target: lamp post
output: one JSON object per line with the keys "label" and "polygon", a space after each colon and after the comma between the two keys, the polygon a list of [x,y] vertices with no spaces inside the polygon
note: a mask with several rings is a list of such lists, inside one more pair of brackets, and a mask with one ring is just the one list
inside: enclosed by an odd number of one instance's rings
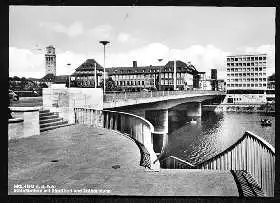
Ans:
{"label": "lamp post", "polygon": [[111,42],[108,41],[99,41],[99,43],[101,43],[104,47],[104,74],[103,72],[104,76],[104,91],[103,89],[104,93],[105,95],[105,87],[106,89],[105,82],[106,82],[105,79],[105,46],[109,43]]}
{"label": "lamp post", "polygon": [[[158,85],[159,88],[159,92],[161,89],[161,67],[159,67],[159,87]],[[164,59],[158,59],[159,63],[160,62]]]}
{"label": "lamp post", "polygon": [[[70,76],[69,74],[68,81],[68,88],[70,88]],[[67,66],[70,67],[71,63],[67,63]]]}

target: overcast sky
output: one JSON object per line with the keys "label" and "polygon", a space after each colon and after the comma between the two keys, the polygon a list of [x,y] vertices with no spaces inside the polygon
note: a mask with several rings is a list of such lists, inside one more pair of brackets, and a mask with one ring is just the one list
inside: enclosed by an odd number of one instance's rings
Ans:
{"label": "overcast sky", "polygon": [[[190,61],[199,71],[205,71],[210,76],[210,68],[218,68],[218,78],[224,78],[225,56],[233,54],[267,53],[269,57],[268,68],[268,76],[274,72],[275,30],[275,8],[207,7],[91,7],[11,6],[9,17],[9,64],[9,70],[10,76],[31,77],[39,78],[45,76],[44,61],[44,48],[51,44],[55,46],[57,55],[57,75],[70,74],[82,63],[89,58],[94,58],[103,66],[103,46],[97,42],[101,40],[110,40],[110,44],[106,46],[106,67],[119,66],[132,66],[132,61],[136,60],[139,65],[163,65],[169,60],[177,59],[186,62]],[[157,62],[159,58],[163,59],[162,63]],[[68,68],[66,63],[72,63]]]}

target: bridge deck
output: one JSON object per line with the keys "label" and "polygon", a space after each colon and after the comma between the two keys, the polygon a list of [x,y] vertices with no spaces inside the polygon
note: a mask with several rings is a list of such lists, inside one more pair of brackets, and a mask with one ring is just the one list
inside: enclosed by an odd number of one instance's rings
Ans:
{"label": "bridge deck", "polygon": [[[100,129],[89,127],[82,125],[75,125],[41,133],[41,135],[12,141],[9,142],[8,163],[8,178],[9,194],[76,194],[73,189],[96,189],[109,190],[111,193],[96,192],[92,193],[80,192],[77,194],[110,195],[137,195],[170,196],[176,195],[181,196],[239,196],[238,190],[233,177],[230,171],[198,170],[175,169],[171,170],[167,169],[162,169],[158,172],[146,172],[144,168],[139,166],[140,158],[140,152],[136,145],[128,138],[118,133],[104,129]],[[66,189],[63,191],[57,189],[58,193],[42,193],[38,192],[32,193],[27,192],[23,193],[16,193],[12,191],[15,184],[53,185],[58,189]],[[72,188],[72,193],[68,191]]]}

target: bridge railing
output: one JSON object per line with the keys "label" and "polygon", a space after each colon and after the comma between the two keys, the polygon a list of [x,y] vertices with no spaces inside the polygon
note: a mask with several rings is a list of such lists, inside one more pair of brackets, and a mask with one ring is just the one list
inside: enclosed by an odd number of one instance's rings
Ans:
{"label": "bridge railing", "polygon": [[274,147],[261,138],[254,134],[248,131],[246,131],[242,137],[233,145],[221,153],[195,166],[195,168],[203,169],[226,170],[245,170],[250,173],[257,182],[262,188],[266,196],[274,196],[275,168],[275,151]]}
{"label": "bridge railing", "polygon": [[98,110],[83,108],[74,108],[75,118],[75,123],[80,123],[85,124],[92,125],[96,127],[101,127],[118,131],[129,136],[134,140],[136,140],[141,152],[141,165],[146,167],[150,167],[152,169],[159,170],[160,166],[158,161],[154,163],[157,158],[156,154],[153,149],[153,144],[152,133],[154,132],[154,128],[152,124],[148,121],[136,115],[131,114],[127,113],[114,111],[104,110]]}
{"label": "bridge railing", "polygon": [[135,99],[144,98],[159,97],[163,97],[176,95],[195,94],[224,94],[224,92],[217,91],[203,90],[186,90],[184,91],[163,91],[139,92],[123,92],[115,93],[117,92],[111,93],[106,93],[104,96],[104,100],[102,101],[106,102],[122,100]]}

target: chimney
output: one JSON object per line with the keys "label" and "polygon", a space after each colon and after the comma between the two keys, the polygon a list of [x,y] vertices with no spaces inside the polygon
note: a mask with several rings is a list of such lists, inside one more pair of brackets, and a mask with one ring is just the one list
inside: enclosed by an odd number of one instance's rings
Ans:
{"label": "chimney", "polygon": [[133,61],[133,68],[136,68],[137,66],[137,61]]}

